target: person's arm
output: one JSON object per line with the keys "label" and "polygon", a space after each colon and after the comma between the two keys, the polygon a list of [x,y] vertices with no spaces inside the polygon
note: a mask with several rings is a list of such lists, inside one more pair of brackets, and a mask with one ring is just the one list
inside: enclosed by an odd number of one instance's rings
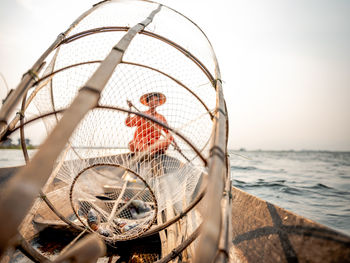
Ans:
{"label": "person's arm", "polygon": [[[164,140],[165,144],[163,144],[163,145],[166,150],[173,141],[174,141],[174,137],[172,135],[169,131],[169,130],[163,127],[162,126],[162,130],[165,132],[165,136]],[[162,120],[161,120],[167,127],[168,125],[168,124],[165,118],[162,115]]]}
{"label": "person's arm", "polygon": [[[148,150],[149,150],[151,154],[153,154],[160,151],[165,151],[169,148],[170,144],[175,140],[169,130],[159,125],[155,125],[157,130],[161,132],[163,137],[159,138],[154,144],[150,146]],[[159,114],[157,117],[158,121],[159,121],[168,126],[168,124],[164,116],[163,116]]]}

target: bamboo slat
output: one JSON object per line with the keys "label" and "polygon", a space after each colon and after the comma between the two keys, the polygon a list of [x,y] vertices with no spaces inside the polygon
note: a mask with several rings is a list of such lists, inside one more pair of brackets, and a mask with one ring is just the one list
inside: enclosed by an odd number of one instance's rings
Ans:
{"label": "bamboo slat", "polygon": [[231,182],[229,170],[226,176],[225,192],[224,196],[221,201],[222,219],[221,233],[220,236],[218,251],[215,262],[218,263],[225,263],[229,261],[230,246],[231,247],[232,246],[231,242],[232,238],[231,223]]}

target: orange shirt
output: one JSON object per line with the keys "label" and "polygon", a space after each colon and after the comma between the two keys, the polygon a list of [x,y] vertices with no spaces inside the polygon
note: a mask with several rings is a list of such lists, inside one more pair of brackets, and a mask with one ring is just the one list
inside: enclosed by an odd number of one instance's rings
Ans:
{"label": "orange shirt", "polygon": [[[162,129],[168,136],[169,131],[161,126],[137,115],[126,119],[125,124],[130,127],[137,127],[134,136],[133,140],[129,144],[130,150],[134,152],[137,151],[143,151],[147,149],[151,145],[158,141],[160,139]],[[144,114],[147,114],[161,122],[167,125],[166,120],[164,116],[158,113],[151,115],[149,111],[144,112]],[[158,150],[166,150],[170,144],[173,139],[171,135],[170,142],[162,143]]]}

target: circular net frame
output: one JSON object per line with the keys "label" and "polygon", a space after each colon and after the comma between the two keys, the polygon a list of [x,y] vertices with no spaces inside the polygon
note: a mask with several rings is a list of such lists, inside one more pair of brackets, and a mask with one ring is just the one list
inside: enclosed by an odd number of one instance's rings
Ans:
{"label": "circular net frame", "polygon": [[132,239],[139,236],[150,228],[156,219],[157,213],[157,203],[153,192],[148,184],[134,172],[127,168],[118,165],[104,164],[99,164],[88,167],[81,171],[74,180],[70,189],[70,202],[76,216],[83,225],[93,231],[97,232],[108,242],[114,243],[115,241]]}

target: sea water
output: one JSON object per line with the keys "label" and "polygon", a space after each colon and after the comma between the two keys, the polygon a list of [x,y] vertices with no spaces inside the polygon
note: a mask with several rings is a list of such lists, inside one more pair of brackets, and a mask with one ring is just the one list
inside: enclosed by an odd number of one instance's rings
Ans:
{"label": "sea water", "polygon": [[[350,152],[290,151],[230,151],[231,170],[231,174],[233,181],[233,185],[247,192],[295,213],[313,220],[346,234],[350,235]],[[25,164],[22,152],[21,150],[0,150],[0,167],[5,167],[21,165]],[[36,150],[30,150],[28,154],[33,155]]]}
{"label": "sea water", "polygon": [[233,180],[233,185],[247,192],[295,213],[330,227],[340,232],[350,235],[350,152],[301,151],[230,151],[231,171],[231,176]]}

